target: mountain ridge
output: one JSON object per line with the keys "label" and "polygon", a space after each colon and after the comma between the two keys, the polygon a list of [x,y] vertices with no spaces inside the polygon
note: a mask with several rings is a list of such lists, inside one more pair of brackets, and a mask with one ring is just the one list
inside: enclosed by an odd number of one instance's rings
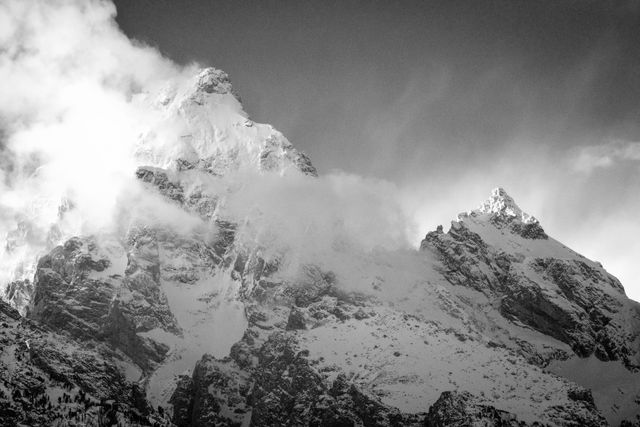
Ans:
{"label": "mountain ridge", "polygon": [[[302,235],[302,246],[317,246],[318,260],[295,257],[302,248],[278,239],[279,209],[272,215],[257,202],[247,210],[236,208],[245,198],[235,199],[265,181],[305,183],[321,180],[310,160],[273,127],[248,120],[225,72],[208,67],[182,87],[170,83],[157,94],[145,94],[139,99],[161,113],[156,127],[141,135],[133,150],[137,165],[131,174],[143,204],[122,212],[124,226],[107,232],[61,237],[36,261],[33,277],[22,277],[9,283],[3,297],[22,310],[22,316],[1,300],[0,367],[4,378],[0,392],[0,416],[6,423],[45,425],[53,421],[97,425],[105,419],[129,425],[378,425],[527,425],[596,426],[640,421],[640,305],[626,298],[622,285],[601,267],[548,236],[537,219],[522,211],[505,190],[497,187],[479,208],[459,215],[446,234],[441,227],[425,236],[418,250],[363,249],[338,237],[325,247]],[[581,375],[559,375],[588,362],[603,375],[620,376],[620,368],[639,381],[618,385],[594,384]],[[160,214],[175,216],[176,220],[163,222]],[[73,213],[72,202],[60,217]],[[28,238],[15,247],[28,248]]]}

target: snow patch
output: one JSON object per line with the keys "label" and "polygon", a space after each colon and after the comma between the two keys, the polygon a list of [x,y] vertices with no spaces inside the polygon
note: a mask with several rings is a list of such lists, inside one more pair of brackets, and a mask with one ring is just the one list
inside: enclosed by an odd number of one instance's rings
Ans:
{"label": "snow patch", "polygon": [[196,362],[206,353],[221,358],[228,356],[231,346],[241,339],[247,327],[247,322],[244,312],[244,306],[240,301],[238,294],[240,283],[232,279],[227,272],[220,270],[213,277],[201,280],[193,284],[188,284],[172,281],[162,281],[162,289],[167,297],[170,309],[176,318],[182,331],[182,336],[178,336],[159,329],[140,334],[166,344],[171,348],[166,360],[150,377],[147,388],[148,399],[155,405],[166,405],[175,387],[175,381],[180,374],[190,375]]}

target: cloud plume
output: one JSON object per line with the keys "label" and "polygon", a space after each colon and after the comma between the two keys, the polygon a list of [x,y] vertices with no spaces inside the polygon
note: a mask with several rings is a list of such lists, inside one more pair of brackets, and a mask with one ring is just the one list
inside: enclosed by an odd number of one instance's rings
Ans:
{"label": "cloud plume", "polygon": [[[0,269],[0,285],[32,277],[35,259],[70,236],[120,232],[135,218],[187,232],[191,228],[214,227],[145,188],[135,177],[136,167],[144,165],[165,167],[184,146],[185,121],[167,119],[166,110],[149,107],[158,93],[167,93],[167,87],[180,89],[192,82],[200,65],[182,66],[161,55],[158,50],[127,38],[115,23],[116,9],[110,1],[92,0],[9,1],[0,3],[0,130]],[[231,187],[239,189],[226,195],[223,213],[241,224],[239,236],[254,244],[296,256],[292,263],[308,261],[314,256],[342,244],[369,250],[379,247],[402,247],[408,245],[405,233],[410,228],[391,184],[346,174],[336,173],[315,179],[303,176],[266,175],[244,172],[226,177],[226,184],[207,187],[212,196]],[[222,110],[220,118],[202,119],[195,125],[213,126],[211,141],[206,138],[196,144],[214,143],[226,139],[225,132],[215,128],[215,120],[228,121],[234,115],[226,110]],[[165,150],[164,156],[156,156],[153,150]],[[140,142],[148,144],[146,151],[140,149]]]}
{"label": "cloud plume", "polygon": [[8,1],[0,3],[0,96],[3,100],[0,106],[0,234],[7,243],[0,251],[1,270],[0,281],[28,278],[33,266],[20,264],[71,235],[113,230],[119,202],[139,189],[132,177],[136,160],[131,154],[140,132],[159,118],[137,100],[146,93],[155,91],[169,79],[178,79],[192,72],[191,67],[180,67],[164,57],[156,50],[131,41],[121,33],[114,21],[116,12],[113,4],[105,1],[54,0],[45,2],[27,1]]}

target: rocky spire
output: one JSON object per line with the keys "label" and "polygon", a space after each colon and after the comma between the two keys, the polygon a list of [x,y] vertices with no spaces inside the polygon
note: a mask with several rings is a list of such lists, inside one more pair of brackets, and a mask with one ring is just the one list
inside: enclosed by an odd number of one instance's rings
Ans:
{"label": "rocky spire", "polygon": [[513,217],[517,218],[525,224],[538,223],[537,219],[523,211],[507,193],[503,188],[499,187],[492,190],[491,196],[484,202],[480,206],[475,212],[482,214],[494,214],[502,216]]}

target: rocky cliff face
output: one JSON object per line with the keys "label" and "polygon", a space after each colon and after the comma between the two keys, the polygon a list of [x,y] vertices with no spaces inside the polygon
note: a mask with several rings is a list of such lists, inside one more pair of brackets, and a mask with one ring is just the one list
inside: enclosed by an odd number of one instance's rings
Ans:
{"label": "rocky cliff face", "polygon": [[[621,284],[601,267],[550,238],[536,219],[522,211],[504,190],[498,188],[479,209],[461,215],[446,234],[442,228],[427,235],[419,251],[359,251],[335,247],[338,269],[307,261],[292,268],[285,255],[268,247],[250,231],[251,221],[226,209],[231,195],[247,190],[234,177],[250,174],[266,179],[273,176],[312,179],[318,175],[310,160],[273,128],[252,122],[243,111],[225,72],[206,68],[183,87],[168,86],[159,94],[150,94],[146,102],[163,113],[177,136],[161,126],[142,135],[135,152],[137,169],[130,171],[144,195],[163,202],[153,221],[124,211],[125,226],[105,233],[80,236],[59,236],[33,264],[33,274],[16,273],[3,294],[22,314],[0,300],[0,371],[0,418],[5,425],[174,425],[178,426],[251,425],[378,426],[523,425],[596,426],[640,421],[640,314],[639,305],[627,299]],[[630,381],[593,382],[569,369],[588,362],[605,376],[622,371]],[[196,225],[178,227],[154,220],[164,214],[184,218]],[[28,244],[12,236],[16,249]],[[74,209],[70,202],[61,215]]]}
{"label": "rocky cliff face", "polygon": [[57,327],[49,327],[41,323],[26,319],[4,302],[0,302],[0,425],[7,426],[27,425],[32,426],[96,425],[170,425],[168,416],[150,407],[145,399],[142,387],[126,376],[137,369],[132,361],[108,344],[77,339],[60,332]]}

